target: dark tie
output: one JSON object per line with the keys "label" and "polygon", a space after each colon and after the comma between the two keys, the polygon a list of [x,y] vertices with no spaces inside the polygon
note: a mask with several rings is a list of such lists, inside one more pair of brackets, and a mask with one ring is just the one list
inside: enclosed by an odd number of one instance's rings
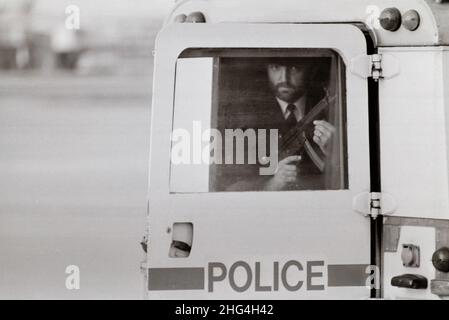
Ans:
{"label": "dark tie", "polygon": [[290,103],[287,107],[287,111],[291,112],[290,113],[287,119],[286,119],[288,127],[291,127],[297,124],[297,120],[295,114],[296,109],[297,107],[295,105],[291,104]]}

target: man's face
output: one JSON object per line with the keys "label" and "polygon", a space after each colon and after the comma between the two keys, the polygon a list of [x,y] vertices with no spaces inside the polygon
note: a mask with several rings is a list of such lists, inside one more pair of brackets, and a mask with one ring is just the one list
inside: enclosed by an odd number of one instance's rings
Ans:
{"label": "man's face", "polygon": [[307,69],[304,65],[296,64],[286,65],[274,63],[271,63],[267,66],[270,85],[278,98],[289,103],[293,103],[302,97],[306,91],[306,85]]}

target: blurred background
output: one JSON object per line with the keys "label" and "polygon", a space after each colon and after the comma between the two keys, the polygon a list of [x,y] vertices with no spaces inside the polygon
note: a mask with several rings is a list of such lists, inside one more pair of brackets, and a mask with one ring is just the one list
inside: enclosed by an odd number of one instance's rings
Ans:
{"label": "blurred background", "polygon": [[[150,118],[154,37],[175,0],[0,0],[0,299],[143,299],[144,286],[140,270],[143,252],[139,244],[145,232]],[[65,284],[67,275],[65,271],[68,265],[77,265],[80,269],[80,290],[67,290]],[[74,15],[73,6],[79,9],[79,29]]]}

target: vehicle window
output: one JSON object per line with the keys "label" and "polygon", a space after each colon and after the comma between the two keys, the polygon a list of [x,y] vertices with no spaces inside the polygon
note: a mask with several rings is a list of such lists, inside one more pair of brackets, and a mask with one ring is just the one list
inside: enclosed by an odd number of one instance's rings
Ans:
{"label": "vehicle window", "polygon": [[346,137],[345,65],[337,53],[327,49],[192,49],[184,52],[177,61],[176,72],[171,158],[170,191],[176,193],[242,191],[338,190],[348,188]]}

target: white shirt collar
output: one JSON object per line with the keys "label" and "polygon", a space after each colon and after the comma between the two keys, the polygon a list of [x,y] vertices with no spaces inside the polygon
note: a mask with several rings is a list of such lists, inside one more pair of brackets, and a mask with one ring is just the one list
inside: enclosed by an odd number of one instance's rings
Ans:
{"label": "white shirt collar", "polygon": [[[297,121],[300,121],[304,116],[306,101],[306,95],[303,95],[303,96],[294,103],[292,103],[296,106],[295,115]],[[277,97],[276,96],[276,100],[277,100],[285,119],[289,117],[290,113],[291,112],[287,110],[287,108],[290,103],[287,102],[282,100]]]}

